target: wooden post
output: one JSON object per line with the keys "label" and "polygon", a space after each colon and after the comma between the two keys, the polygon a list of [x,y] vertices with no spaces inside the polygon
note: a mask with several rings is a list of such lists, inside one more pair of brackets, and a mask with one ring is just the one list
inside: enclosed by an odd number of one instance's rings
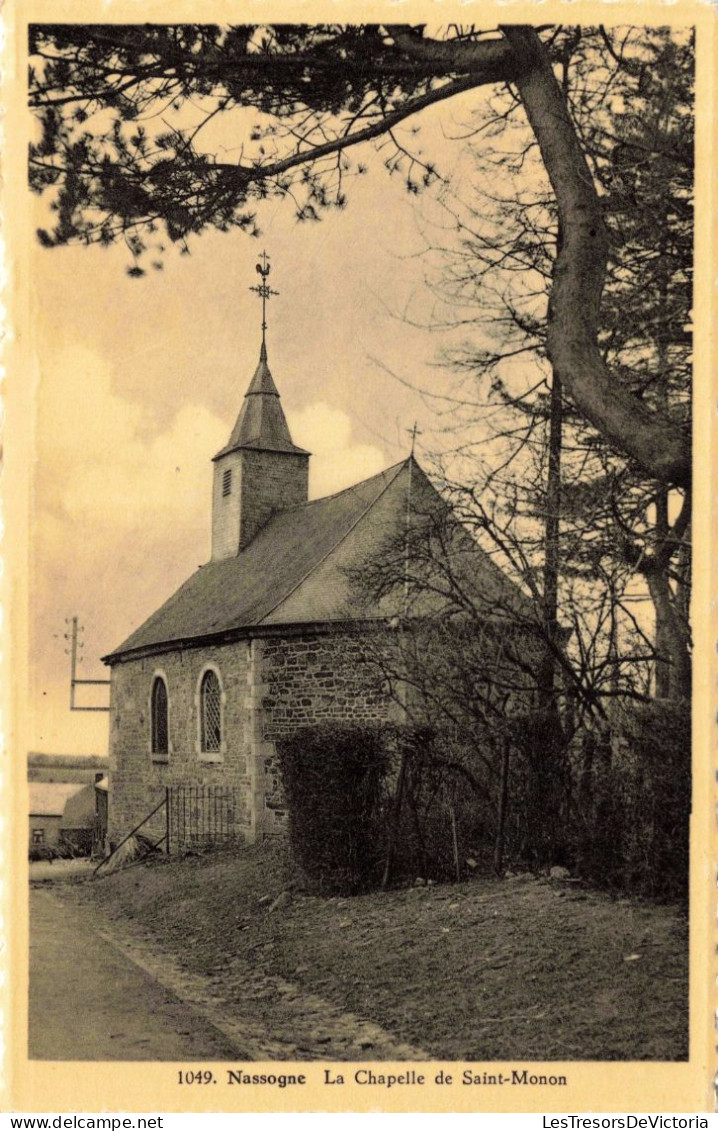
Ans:
{"label": "wooden post", "polygon": [[457,831],[455,809],[453,802],[449,802],[449,808],[452,831],[453,851],[456,877],[456,881],[460,882],[461,877]]}
{"label": "wooden post", "polygon": [[145,825],[166,803],[167,798],[166,797],[141,821],[130,831],[108,855],[102,859],[93,871],[93,876],[97,874],[102,867],[113,857],[114,857],[121,847]]}
{"label": "wooden post", "polygon": [[510,741],[508,737],[504,739],[502,755],[497,829],[495,842],[494,863],[494,871],[500,875],[503,870],[503,861],[506,817],[508,801],[508,788],[510,761]]}
{"label": "wooden post", "polygon": [[385,890],[390,880],[396,841],[401,813],[407,752],[404,748],[402,753],[390,828],[384,872],[380,889]]}

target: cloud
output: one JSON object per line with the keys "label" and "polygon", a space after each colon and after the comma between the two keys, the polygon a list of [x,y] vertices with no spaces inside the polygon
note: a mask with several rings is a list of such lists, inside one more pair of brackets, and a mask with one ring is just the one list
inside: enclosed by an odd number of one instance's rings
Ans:
{"label": "cloud", "polygon": [[32,549],[31,606],[33,743],[44,749],[103,748],[106,743],[106,716],[68,714],[68,659],[64,652],[65,617],[77,614],[85,628],[86,676],[104,677],[97,658],[116,645],[209,556],[212,456],[226,440],[230,426],[199,404],[184,404],[165,428],[159,429],[142,406],[119,397],[113,390],[110,367],[88,349],[76,347],[57,353],[45,368],[38,396]]}
{"label": "cloud", "polygon": [[290,417],[289,423],[293,441],[313,453],[310,463],[310,496],[316,498],[333,493],[380,472],[386,465],[386,459],[382,451],[374,446],[356,442],[352,437],[352,422],[348,414],[323,402],[315,402]]}
{"label": "cloud", "polygon": [[[178,523],[192,529],[204,520],[209,528],[212,468],[211,457],[225,442],[234,420],[223,420],[199,404],[183,404],[162,432],[154,432],[141,407],[113,393],[110,368],[88,350],[78,347],[63,352],[41,384],[37,437],[38,467],[38,504],[100,537],[151,525],[158,545],[165,531],[175,531]],[[311,451],[310,485],[313,498],[330,494],[381,471],[387,462],[380,448],[355,441],[349,414],[324,402],[315,402],[290,417],[290,426],[295,442]]]}
{"label": "cloud", "polygon": [[206,510],[211,484],[211,457],[225,441],[228,425],[199,404],[186,404],[178,411],[165,431],[154,434],[140,407],[113,394],[109,368],[87,350],[80,348],[65,351],[42,382],[37,435],[38,469],[38,503],[90,531],[93,535],[154,524],[158,540],[164,530],[183,520],[191,526]]}

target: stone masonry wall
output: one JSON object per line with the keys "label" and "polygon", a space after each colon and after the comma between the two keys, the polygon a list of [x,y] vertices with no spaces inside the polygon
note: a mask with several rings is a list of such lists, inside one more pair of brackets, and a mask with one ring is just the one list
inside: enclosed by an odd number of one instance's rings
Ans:
{"label": "stone masonry wall", "polygon": [[[240,514],[242,491],[242,453],[232,452],[215,461],[213,473],[212,520],[212,560],[221,560],[235,556],[238,552],[239,544]],[[225,495],[223,489],[225,472],[230,472],[230,493]]]}
{"label": "stone masonry wall", "polygon": [[264,777],[263,813],[259,818],[266,836],[281,831],[287,821],[275,744],[276,740],[302,727],[334,721],[341,724],[379,722],[395,716],[397,708],[387,695],[377,667],[371,664],[366,644],[358,633],[337,632],[330,634],[307,635],[300,638],[283,637],[254,642],[254,662],[257,667],[255,694],[261,707],[261,747],[258,751],[262,764],[259,771]]}
{"label": "stone masonry wall", "polygon": [[[221,560],[234,556],[249,543],[274,512],[306,503],[308,495],[308,456],[304,454],[276,452],[240,448],[223,456],[213,464],[212,560]],[[225,472],[231,473],[230,492],[225,495],[223,489]]]}
{"label": "stone masonry wall", "polygon": [[[114,665],[112,673],[110,731],[110,794],[109,815],[110,839],[115,843],[161,801],[167,785],[232,786],[237,792],[236,831],[250,838],[252,826],[251,797],[251,764],[247,719],[248,643],[240,641],[231,645],[180,650]],[[197,698],[200,678],[208,663],[218,670],[223,694],[222,721],[223,750],[221,756],[200,754]],[[169,755],[152,755],[150,737],[150,693],[155,674],[164,675],[168,688]],[[162,836],[165,818],[162,811],[153,823],[141,831]]]}
{"label": "stone masonry wall", "polygon": [[308,455],[246,449],[241,452],[242,461],[241,492],[239,527],[239,548],[244,549],[274,512],[306,503],[308,496]]}

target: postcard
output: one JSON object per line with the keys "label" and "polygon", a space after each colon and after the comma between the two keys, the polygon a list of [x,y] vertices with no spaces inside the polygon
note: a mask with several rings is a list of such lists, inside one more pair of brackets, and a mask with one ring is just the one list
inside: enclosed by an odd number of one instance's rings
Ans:
{"label": "postcard", "polygon": [[25,1112],[673,1112],[695,1120],[713,1110],[715,547],[714,531],[715,13],[707,4],[286,3],[28,2],[5,11],[3,239],[5,243],[4,728],[5,1110]]}

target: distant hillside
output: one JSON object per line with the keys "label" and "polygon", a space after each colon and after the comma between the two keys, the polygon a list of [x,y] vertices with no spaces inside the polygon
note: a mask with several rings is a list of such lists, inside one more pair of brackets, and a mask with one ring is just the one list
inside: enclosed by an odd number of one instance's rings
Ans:
{"label": "distant hillside", "polygon": [[49,753],[29,752],[27,758],[27,777],[29,782],[46,782],[87,783],[93,782],[98,773],[106,774],[109,769],[109,757],[100,755],[51,754]]}

